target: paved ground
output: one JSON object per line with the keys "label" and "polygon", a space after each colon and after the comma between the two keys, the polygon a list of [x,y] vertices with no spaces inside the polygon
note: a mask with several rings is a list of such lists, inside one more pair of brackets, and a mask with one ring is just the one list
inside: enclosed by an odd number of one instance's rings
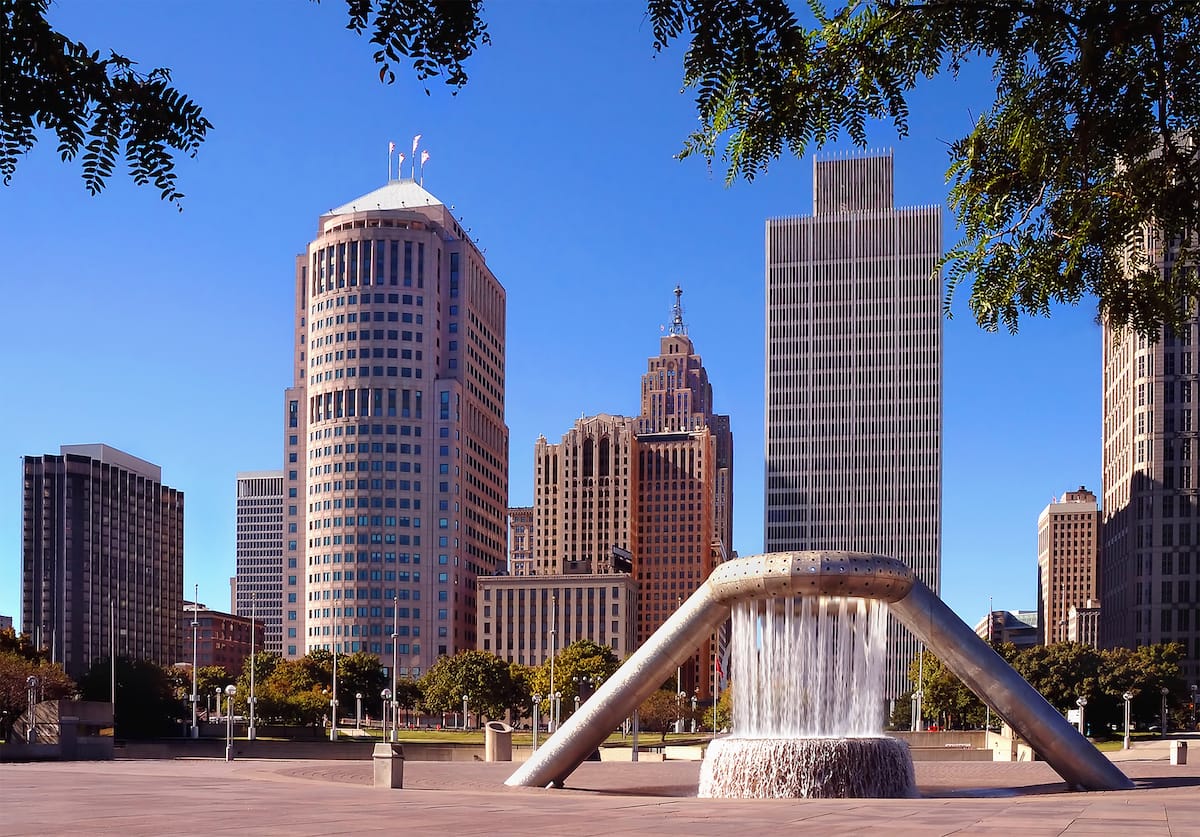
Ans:
{"label": "paved ground", "polygon": [[0,764],[0,835],[104,834],[309,835],[402,832],[409,835],[614,835],[653,834],[721,835],[794,833],[832,835],[878,831],[888,835],[984,834],[1057,835],[1200,835],[1200,751],[1187,766],[1169,766],[1165,743],[1155,743],[1112,756],[1139,787],[1133,791],[1073,794],[1044,763],[919,762],[915,765],[922,798],[906,800],[702,800],[694,797],[699,765],[691,762],[584,763],[562,790],[504,788],[513,764],[407,762],[403,791],[370,788],[371,765],[367,762],[182,760],[87,763]]}

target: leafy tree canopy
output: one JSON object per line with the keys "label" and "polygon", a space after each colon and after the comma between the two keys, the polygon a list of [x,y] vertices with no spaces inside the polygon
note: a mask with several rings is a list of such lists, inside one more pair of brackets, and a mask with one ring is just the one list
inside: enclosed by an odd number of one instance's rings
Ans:
{"label": "leafy tree canopy", "polygon": [[[1200,161],[1192,136],[1200,121],[1200,55],[1193,45],[1200,4],[1194,0],[1112,3],[1077,0],[990,2],[967,0],[807,0],[806,8],[791,0],[647,0],[648,26],[656,52],[684,41],[683,83],[694,92],[700,125],[684,142],[680,156],[722,157],[729,179],[753,179],[783,154],[801,155],[844,137],[864,147],[870,122],[889,121],[901,137],[909,132],[909,96],[922,81],[978,61],[991,67],[996,90],[968,134],[949,142],[950,203],[965,234],[946,256],[947,314],[954,289],[971,279],[970,309],[981,327],[1017,329],[1021,316],[1048,314],[1054,302],[1076,303],[1093,293],[1106,320],[1155,337],[1163,323],[1177,325],[1194,310],[1200,279],[1192,265],[1200,239]],[[122,156],[136,182],[156,186],[164,198],[178,204],[173,155],[194,155],[211,126],[198,105],[171,86],[169,69],[138,72],[134,61],[112,52],[107,58],[52,29],[45,16],[50,0],[9,0],[3,6],[3,98],[0,109],[0,174],[7,183],[42,129],[55,132],[64,161],[82,154],[84,185],[97,193]],[[392,83],[396,65],[409,61],[419,81],[441,76],[454,90],[467,82],[465,62],[490,39],[479,0],[347,0],[347,28],[370,39],[381,81]],[[1159,269],[1161,256],[1170,256],[1172,269]]]}
{"label": "leafy tree canopy", "polygon": [[[28,702],[28,678],[34,676],[38,678],[39,687],[38,698],[42,700],[55,700],[72,696],[75,691],[75,685],[58,664],[53,664],[39,658],[36,653],[27,653],[10,650],[4,636],[0,633],[0,736],[7,736],[7,731],[18,717],[27,710]],[[31,645],[27,650],[32,651]]]}
{"label": "leafy tree canopy", "polygon": [[555,659],[554,674],[554,690],[551,689],[549,660],[529,671],[527,695],[538,694],[543,696],[543,706],[549,711],[550,704],[548,695],[555,690],[562,693],[561,716],[566,717],[574,711],[574,698],[586,699],[598,685],[614,673],[620,664],[611,648],[597,644],[589,639],[581,639],[562,649]]}
{"label": "leafy tree canopy", "polygon": [[[188,710],[176,695],[172,672],[148,660],[133,660],[119,655],[116,659],[116,701],[114,711],[115,735],[121,738],[150,738],[179,734],[179,725]],[[110,699],[111,679],[110,661],[107,657],[96,661],[79,681],[78,686],[83,699],[106,702]]]}
{"label": "leafy tree canopy", "polygon": [[421,678],[422,705],[427,711],[435,713],[461,710],[464,695],[468,696],[468,710],[493,718],[501,717],[509,708],[518,708],[521,702],[512,675],[509,664],[489,652],[468,649],[453,656],[440,657]]}

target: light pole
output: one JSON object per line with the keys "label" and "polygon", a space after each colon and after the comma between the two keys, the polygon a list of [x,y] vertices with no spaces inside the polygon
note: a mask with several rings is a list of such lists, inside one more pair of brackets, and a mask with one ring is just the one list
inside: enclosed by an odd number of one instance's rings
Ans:
{"label": "light pole", "polygon": [[337,697],[337,652],[336,631],[335,633],[333,647],[332,680],[331,711],[330,741],[337,741],[337,708],[338,704]]}
{"label": "light pole", "polygon": [[227,731],[226,762],[233,761],[232,735],[233,717],[233,707],[232,703],[236,690],[236,685],[230,684],[224,689],[227,696],[226,715]]}
{"label": "light pole", "polygon": [[1085,708],[1088,702],[1087,696],[1080,696],[1076,701],[1079,708],[1079,731],[1081,735],[1085,735]]}
{"label": "light pole", "polygon": [[198,617],[198,582],[195,586],[195,593],[193,605],[193,618],[191,624],[193,631],[193,655],[192,678],[192,691],[191,695],[192,711],[191,737],[196,740],[199,734],[198,725]]}
{"label": "light pole", "polygon": [[916,690],[912,696],[912,718],[911,727],[912,731],[917,732],[922,731],[922,708],[923,694],[921,690]]}
{"label": "light pole", "polygon": [[557,595],[552,595],[552,609],[550,633],[551,641],[550,676],[550,687],[548,696],[551,700],[550,718],[548,725],[548,731],[553,731],[557,729],[555,706],[553,699],[555,686],[555,658],[557,649],[556,644],[557,600]]}
{"label": "light pole", "polygon": [[383,716],[383,733],[385,738],[389,735],[388,719],[388,705],[391,701],[392,693],[390,689],[384,688],[381,693],[381,700]]}
{"label": "light pole", "polygon": [[538,745],[538,733],[540,709],[540,703],[543,697],[539,694],[532,694],[532,750],[536,752]]}
{"label": "light pole", "polygon": [[1168,730],[1168,700],[1169,690],[1166,686],[1161,688],[1162,704],[1161,711],[1162,719],[1160,737],[1166,738]]}
{"label": "light pole", "polygon": [[691,733],[696,733],[697,721],[696,716],[697,710],[698,696],[694,693],[691,698],[691,710],[692,714],[691,723]]}
{"label": "light pole", "polygon": [[220,723],[222,719],[221,704],[222,700],[223,690],[219,686],[215,688],[217,723]]}
{"label": "light pole", "polygon": [[394,702],[392,706],[392,727],[391,740],[395,743],[398,739],[398,695],[397,680],[398,658],[398,593],[394,592],[393,600],[394,622],[392,636],[393,654],[391,695]]}
{"label": "light pole", "polygon": [[29,720],[27,731],[27,741],[30,743],[36,743],[36,716],[35,707],[37,703],[37,694],[40,681],[38,677],[32,675],[27,678],[27,696]]}
{"label": "light pole", "polygon": [[356,701],[356,729],[361,731],[362,709],[362,693],[357,691],[355,695]]}
{"label": "light pole", "polygon": [[555,691],[553,695],[554,700],[553,704],[554,720],[554,730],[556,733],[560,725],[561,715],[561,701],[562,695],[561,691]]}
{"label": "light pole", "polygon": [[1124,730],[1123,749],[1130,749],[1130,703],[1134,695],[1131,691],[1127,691],[1122,695],[1124,702]]}
{"label": "light pole", "polygon": [[255,706],[256,702],[255,687],[255,673],[256,665],[255,656],[256,612],[257,592],[255,591],[252,596],[251,637],[250,672],[250,684],[248,730],[248,739],[253,741],[256,737],[255,718]]}

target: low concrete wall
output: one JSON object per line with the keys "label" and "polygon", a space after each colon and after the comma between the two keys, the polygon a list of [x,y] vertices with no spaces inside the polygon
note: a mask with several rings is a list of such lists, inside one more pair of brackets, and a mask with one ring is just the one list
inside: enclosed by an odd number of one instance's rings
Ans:
{"label": "low concrete wall", "polygon": [[[371,760],[375,741],[282,741],[257,739],[253,741],[234,738],[233,753],[235,758],[337,760]],[[128,741],[115,752],[119,759],[224,758],[226,742],[222,739],[181,739],[142,741]],[[483,745],[428,744],[401,740],[406,760],[449,762],[482,760],[485,755]],[[513,747],[513,761],[523,760],[528,754],[528,748]]]}

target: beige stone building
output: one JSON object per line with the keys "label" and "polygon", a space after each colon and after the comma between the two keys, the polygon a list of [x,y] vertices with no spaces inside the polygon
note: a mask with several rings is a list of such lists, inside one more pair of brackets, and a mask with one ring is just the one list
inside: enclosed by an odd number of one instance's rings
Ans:
{"label": "beige stone building", "polygon": [[636,647],[636,585],[628,573],[594,573],[590,574],[526,576],[499,576],[479,579],[480,607],[478,613],[479,648],[509,661],[527,665],[541,665],[554,653],[581,639],[587,639],[610,648],[619,659],[625,659]]}
{"label": "beige stone building", "polygon": [[508,574],[515,576],[527,576],[532,574],[533,560],[534,507],[515,507],[508,509],[508,553],[509,557]]}
{"label": "beige stone building", "polygon": [[1081,486],[1078,490],[1068,492],[1058,501],[1048,504],[1038,517],[1038,566],[1039,570],[1038,611],[1043,645],[1068,641],[1068,615],[1071,607],[1081,607],[1090,600],[1098,600],[1099,569],[1098,556],[1100,517],[1096,497],[1092,492]]}
{"label": "beige stone building", "polygon": [[290,658],[317,649],[378,654],[390,668],[394,653],[400,675],[419,676],[441,656],[476,647],[477,580],[506,567],[508,432],[504,418],[506,293],[448,207],[412,179],[393,181],[320,216],[317,235],[297,259],[293,384],[285,396],[284,654]]}
{"label": "beige stone building", "polygon": [[1100,608],[1098,601],[1087,600],[1082,606],[1071,606],[1068,612],[1067,623],[1067,641],[1082,643],[1094,648],[1099,648],[1099,630]]}

